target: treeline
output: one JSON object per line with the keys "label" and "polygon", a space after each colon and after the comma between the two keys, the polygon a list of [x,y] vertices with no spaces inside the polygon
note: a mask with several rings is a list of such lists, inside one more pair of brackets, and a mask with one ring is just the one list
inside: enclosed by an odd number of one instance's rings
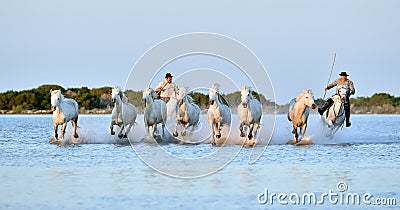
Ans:
{"label": "treeline", "polygon": [[352,112],[358,114],[364,113],[367,114],[400,114],[400,97],[396,97],[386,93],[377,93],[375,94],[374,94],[370,97],[363,97],[351,98],[350,100],[351,102]]}
{"label": "treeline", "polygon": [[[70,88],[66,89],[58,85],[43,85],[33,89],[18,91],[7,91],[0,94],[0,110],[13,111],[10,113],[20,113],[26,110],[50,110],[50,90],[60,89],[65,97],[74,99],[78,102],[81,113],[90,113],[89,110],[103,110],[98,113],[110,113],[113,106],[111,99],[111,87],[103,87],[90,89],[86,87],[76,88]],[[351,98],[352,113],[381,114],[387,113],[390,114],[400,114],[400,97],[396,97],[386,93],[378,93],[368,97],[363,97]],[[262,94],[252,93],[263,105],[264,112],[271,113],[275,112],[280,113],[286,113],[288,109],[288,104],[278,105],[265,98]],[[143,108],[142,99],[142,91],[137,91],[127,90],[125,93],[131,103],[135,105],[141,114]],[[231,107],[233,112],[236,112],[236,107],[241,103],[240,91],[222,95]],[[201,93],[195,92],[190,94],[195,101],[200,107],[203,110],[207,109],[209,105],[208,95]],[[314,100],[318,106],[322,106],[325,101],[321,99]],[[1,113],[9,113],[3,111]]]}
{"label": "treeline", "polygon": [[11,90],[0,94],[0,110],[11,110],[17,113],[19,113],[25,110],[49,110],[51,106],[50,99],[50,90],[61,90],[63,95],[68,98],[74,98],[78,103],[80,108],[85,110],[96,109],[104,109],[111,105],[111,87],[106,87],[90,89],[86,87],[76,88],[72,88],[66,89],[58,85],[43,85],[33,89],[28,90],[18,91],[13,91]]}
{"label": "treeline", "polygon": [[[86,113],[85,111],[94,109],[107,110],[107,111],[101,113],[110,113],[113,106],[111,99],[111,91],[112,87],[105,87],[89,89],[88,87],[74,88],[69,88],[67,89],[58,85],[42,85],[37,88],[29,89],[31,90],[13,91],[11,90],[0,94],[0,110],[11,110],[11,113],[20,113],[26,110],[50,110],[51,105],[50,100],[50,90],[60,90],[65,97],[73,99],[77,101],[81,112]],[[142,100],[142,91],[136,91],[128,90],[124,92],[128,98],[130,103],[134,104],[137,108],[139,112],[142,112],[143,107]],[[207,109],[209,105],[208,95],[196,92],[190,94],[192,97],[202,110]],[[222,95],[234,111],[236,111],[236,107],[240,102],[240,91],[223,95]],[[272,110],[276,104],[267,100],[264,96],[253,92],[254,96],[259,99],[264,106],[266,111],[268,107]]]}

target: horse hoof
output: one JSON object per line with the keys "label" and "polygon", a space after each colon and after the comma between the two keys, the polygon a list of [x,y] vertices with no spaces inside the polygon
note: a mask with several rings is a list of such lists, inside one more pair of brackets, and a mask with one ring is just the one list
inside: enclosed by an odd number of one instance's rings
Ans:
{"label": "horse hoof", "polygon": [[80,135],[76,134],[75,133],[74,138],[79,138],[79,136]]}
{"label": "horse hoof", "polygon": [[174,137],[178,137],[178,133],[176,132],[174,132],[173,135]]}
{"label": "horse hoof", "polygon": [[111,135],[115,135],[115,132],[113,131],[111,131]]}
{"label": "horse hoof", "polygon": [[221,136],[219,133],[219,135],[217,134],[216,136],[218,139],[222,137]]}
{"label": "horse hoof", "polygon": [[186,136],[186,132],[181,132],[182,137],[183,136]]}
{"label": "horse hoof", "polygon": [[123,138],[128,138],[127,134],[125,134],[124,133]]}
{"label": "horse hoof", "polygon": [[119,134],[118,137],[120,139],[124,136],[121,134]]}
{"label": "horse hoof", "polygon": [[251,140],[253,136],[252,135],[248,135],[248,139]]}
{"label": "horse hoof", "polygon": [[240,137],[245,137],[245,135],[246,134],[242,133],[241,132]]}

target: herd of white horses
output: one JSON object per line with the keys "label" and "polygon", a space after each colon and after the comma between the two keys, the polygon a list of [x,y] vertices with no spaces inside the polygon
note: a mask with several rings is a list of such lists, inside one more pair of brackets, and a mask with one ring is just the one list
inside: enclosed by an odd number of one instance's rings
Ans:
{"label": "herd of white horses", "polygon": [[[175,128],[172,135],[175,137],[179,136],[178,128],[181,129],[180,135],[185,136],[189,127],[193,128],[189,132],[193,132],[200,122],[200,118],[201,110],[184,88],[180,88],[167,103],[157,98],[156,92],[152,88],[147,88],[143,91],[142,100],[144,107],[143,118],[146,132],[146,136],[155,138],[158,133],[157,127],[161,123],[162,131],[162,138],[165,134],[165,127],[167,120],[171,120],[173,115],[175,119]],[[263,114],[262,107],[262,103],[253,96],[251,88],[244,85],[241,89],[241,102],[237,108],[239,120],[239,125],[240,137],[245,139],[246,144],[251,146],[255,145]],[[51,108],[53,112],[54,134],[54,138],[55,142],[63,142],[67,124],[70,120],[73,126],[73,137],[78,138],[77,128],[78,116],[78,105],[76,101],[68,98],[64,98],[60,90],[50,90],[51,94]],[[120,126],[118,138],[127,138],[130,131],[135,124],[138,113],[136,107],[132,104],[128,102],[128,99],[120,87],[113,87],[111,94],[111,99],[114,104],[111,116],[110,134],[115,136],[114,126]],[[221,129],[225,126],[230,126],[232,113],[228,103],[221,96],[218,84],[213,84],[209,90],[209,107],[207,113],[207,119],[211,129],[211,144],[216,145],[220,145],[221,133]],[[298,144],[305,136],[310,109],[315,109],[316,105],[311,90],[305,90],[289,103],[288,120],[292,122],[293,128],[294,139],[287,143]],[[337,95],[332,96],[334,103],[322,116],[323,120],[330,129],[326,136],[332,136],[343,125],[344,119],[344,101],[348,93],[347,87],[339,87]],[[61,138],[58,137],[58,126],[62,124],[61,131]],[[298,128],[300,128],[300,136],[298,133]]]}

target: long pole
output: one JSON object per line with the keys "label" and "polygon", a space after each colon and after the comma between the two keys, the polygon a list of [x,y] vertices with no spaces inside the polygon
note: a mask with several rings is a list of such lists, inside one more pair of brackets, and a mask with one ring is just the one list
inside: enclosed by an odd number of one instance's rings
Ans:
{"label": "long pole", "polygon": [[[335,52],[333,62],[329,77],[326,87],[329,85],[331,77],[335,62],[336,58],[336,54]],[[326,89],[323,97],[323,100],[325,100],[325,98],[327,90]]]}

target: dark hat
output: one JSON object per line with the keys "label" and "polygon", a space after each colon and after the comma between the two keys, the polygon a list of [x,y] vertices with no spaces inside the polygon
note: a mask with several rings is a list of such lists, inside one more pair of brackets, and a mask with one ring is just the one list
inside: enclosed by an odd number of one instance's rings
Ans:
{"label": "dark hat", "polygon": [[172,77],[170,78],[174,77],[170,74],[172,73],[166,73],[166,74],[165,78]]}
{"label": "dark hat", "polygon": [[344,71],[340,73],[339,76],[351,76],[349,75],[345,72]]}

